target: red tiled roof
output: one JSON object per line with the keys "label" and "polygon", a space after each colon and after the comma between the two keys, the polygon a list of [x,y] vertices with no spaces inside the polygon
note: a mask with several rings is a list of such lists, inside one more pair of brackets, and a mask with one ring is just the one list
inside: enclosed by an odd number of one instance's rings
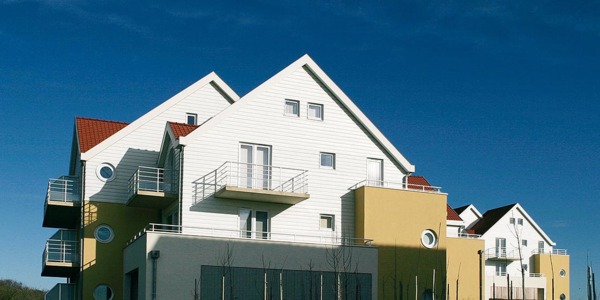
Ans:
{"label": "red tiled roof", "polygon": [[483,214],[483,217],[475,224],[470,228],[477,234],[481,234],[481,235],[485,233],[495,224],[507,213],[516,205],[516,203],[505,206],[489,210]]}
{"label": "red tiled roof", "polygon": [[448,204],[447,206],[447,220],[463,221],[461,217],[457,214],[457,212],[452,209]]}
{"label": "red tiled roof", "polygon": [[408,177],[408,189],[414,189],[430,191],[434,191],[434,189],[432,188],[424,188],[423,190],[423,186],[427,186],[425,187],[431,186],[429,182],[422,176],[416,176],[412,175]]}
{"label": "red tiled roof", "polygon": [[103,120],[79,117],[76,117],[76,127],[80,150],[81,153],[84,153],[111,136],[128,125],[128,123]]}
{"label": "red tiled roof", "polygon": [[175,139],[179,139],[179,137],[186,136],[200,126],[198,125],[192,125],[188,124],[180,123],[169,122],[169,124],[174,135],[175,135]]}

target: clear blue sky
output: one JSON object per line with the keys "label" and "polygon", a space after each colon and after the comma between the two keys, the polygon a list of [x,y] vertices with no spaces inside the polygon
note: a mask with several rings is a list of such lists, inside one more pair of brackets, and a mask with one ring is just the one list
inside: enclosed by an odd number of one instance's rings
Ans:
{"label": "clear blue sky", "polygon": [[35,287],[49,288],[60,279],[40,278],[43,244],[55,230],[41,228],[43,202],[48,178],[67,174],[74,117],[83,116],[130,122],[208,73],[214,70],[241,96],[307,52],[315,60],[429,181],[449,192],[449,203],[454,207],[474,202],[482,211],[513,202],[521,203],[556,243],[571,253],[572,299],[584,298],[586,251],[600,271],[598,220],[600,180],[600,3],[596,1],[437,1],[343,1],[241,1],[237,3],[213,1],[206,5],[151,1],[143,7],[130,1],[0,0],[0,146],[0,198],[2,202],[0,240],[0,278],[13,278]]}

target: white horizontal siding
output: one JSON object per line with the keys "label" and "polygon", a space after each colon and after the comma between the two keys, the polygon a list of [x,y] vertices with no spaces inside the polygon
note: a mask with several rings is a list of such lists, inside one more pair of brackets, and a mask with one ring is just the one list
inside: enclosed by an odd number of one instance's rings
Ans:
{"label": "white horizontal siding", "polygon": [[[337,236],[354,236],[354,197],[350,187],[366,178],[366,168],[367,158],[378,158],[384,160],[384,179],[388,181],[401,182],[404,175],[335,100],[302,68],[245,104],[231,115],[214,126],[211,130],[186,146],[184,150],[183,226],[213,227],[238,230],[238,213],[240,207],[269,211],[271,216],[271,231],[293,234],[324,235],[330,234],[319,229],[319,214],[335,214]],[[310,198],[292,206],[210,198],[193,207],[193,181],[218,167],[225,161],[238,161],[240,142],[272,145],[272,166],[308,170]],[[324,121],[307,120],[307,102],[324,104]],[[319,169],[319,152],[336,153],[336,170]],[[284,116],[284,99],[300,100],[300,117]]]}
{"label": "white horizontal siding", "polygon": [[[86,180],[85,199],[117,203],[126,203],[128,193],[128,180],[136,170],[138,166],[156,166],[159,152],[167,121],[186,123],[186,113],[197,113],[199,123],[203,122],[229,106],[229,102],[211,85],[207,84],[139,127],[134,131],[116,142],[86,162]],[[116,177],[113,181],[106,183],[98,179],[96,175],[96,169],[98,165],[105,162],[112,164],[116,170]]]}

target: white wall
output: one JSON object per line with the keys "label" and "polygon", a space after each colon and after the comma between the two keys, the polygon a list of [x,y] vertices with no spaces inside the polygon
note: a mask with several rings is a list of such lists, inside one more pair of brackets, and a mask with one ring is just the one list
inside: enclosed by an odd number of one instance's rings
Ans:
{"label": "white wall", "polygon": [[[183,226],[212,227],[237,230],[239,208],[244,207],[256,210],[268,210],[271,216],[271,231],[295,234],[330,235],[330,232],[322,232],[319,228],[319,214],[335,214],[337,236],[354,236],[354,197],[350,187],[366,178],[366,168],[367,158],[384,159],[384,177],[386,181],[402,182],[404,175],[345,111],[311,76],[305,69],[299,68],[288,77],[256,97],[243,104],[244,99],[233,105],[243,105],[226,119],[222,120],[209,131],[187,145],[184,150]],[[310,198],[294,206],[209,198],[194,206],[191,182],[214,170],[226,161],[238,161],[240,142],[268,145],[272,146],[272,166],[308,169]],[[317,121],[307,119],[307,102],[324,104],[324,121]],[[336,170],[328,170],[319,168],[319,152],[336,153]],[[284,99],[300,100],[300,117],[284,116]]]}
{"label": "white wall", "polygon": [[[207,84],[158,115],[145,123],[134,131],[116,142],[86,162],[86,172],[85,176],[86,184],[84,200],[88,200],[119,203],[126,203],[128,192],[128,181],[139,166],[146,166],[155,167],[156,165],[167,121],[186,123],[186,113],[197,113],[199,124],[229,106],[229,102],[211,84]],[[97,165],[106,162],[112,164],[116,169],[116,177],[113,181],[106,183],[98,179],[96,172]]]}

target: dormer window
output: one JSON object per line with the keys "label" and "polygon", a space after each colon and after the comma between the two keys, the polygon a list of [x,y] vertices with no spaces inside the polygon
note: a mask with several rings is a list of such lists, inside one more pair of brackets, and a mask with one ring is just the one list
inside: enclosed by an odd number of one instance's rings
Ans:
{"label": "dormer window", "polygon": [[187,113],[186,116],[186,123],[190,125],[197,125],[197,114],[189,113]]}

